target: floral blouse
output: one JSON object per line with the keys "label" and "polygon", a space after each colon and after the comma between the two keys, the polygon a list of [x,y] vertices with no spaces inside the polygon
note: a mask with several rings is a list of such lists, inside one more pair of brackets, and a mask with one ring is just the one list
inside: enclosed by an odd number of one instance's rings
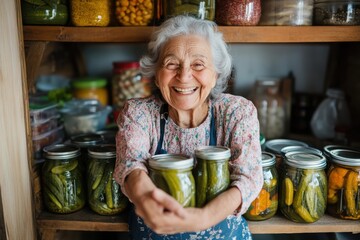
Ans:
{"label": "floral blouse", "polygon": [[[242,197],[242,203],[234,214],[241,215],[245,213],[253,200],[256,198],[263,184],[262,168],[261,163],[261,150],[259,138],[259,126],[256,109],[252,102],[240,96],[236,96],[228,94],[222,94],[216,99],[210,101],[215,117],[215,121],[217,136],[217,145],[231,148],[231,157],[229,163],[231,186],[235,186],[241,191]],[[124,194],[127,195],[124,186],[124,181],[127,175],[135,169],[142,169],[147,172],[147,160],[155,153],[160,136],[160,109],[163,103],[159,98],[152,96],[151,97],[142,99],[132,99],[127,102],[119,116],[117,121],[119,128],[116,138],[117,152],[117,158],[114,173],[115,180],[119,183]],[[165,128],[165,133],[162,146],[168,153],[193,155],[195,149],[201,146],[209,145],[210,133],[211,108],[209,108],[208,116],[202,124],[194,128],[181,128],[170,118],[166,121]]]}

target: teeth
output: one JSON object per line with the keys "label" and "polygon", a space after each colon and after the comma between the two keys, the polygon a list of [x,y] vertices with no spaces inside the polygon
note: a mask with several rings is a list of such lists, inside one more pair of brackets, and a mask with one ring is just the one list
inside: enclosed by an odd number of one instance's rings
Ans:
{"label": "teeth", "polygon": [[194,88],[188,88],[184,89],[182,88],[178,88],[174,87],[175,90],[179,92],[188,92],[195,91],[196,87]]}

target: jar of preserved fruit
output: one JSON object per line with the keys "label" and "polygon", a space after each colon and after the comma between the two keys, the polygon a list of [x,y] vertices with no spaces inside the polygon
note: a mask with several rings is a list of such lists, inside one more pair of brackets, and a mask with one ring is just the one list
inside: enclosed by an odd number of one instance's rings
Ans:
{"label": "jar of preserved fruit", "polygon": [[215,19],[215,0],[198,1],[196,0],[188,1],[178,0],[180,1],[167,0],[164,4],[164,10],[165,18],[169,18],[174,16],[186,14],[186,15],[190,15],[200,19],[204,19],[212,21]]}
{"label": "jar of preserved fruit", "polygon": [[68,7],[66,3],[62,1],[47,1],[37,0],[39,1],[33,0],[21,0],[21,9],[23,24],[26,25],[66,25],[68,21],[69,13]]}
{"label": "jar of preserved fruit", "polygon": [[42,170],[42,182],[44,203],[48,210],[55,213],[69,213],[77,211],[84,207],[85,203],[85,192],[83,175],[78,166],[79,164],[79,158],[81,154],[80,148],[75,145],[70,145],[59,144],[48,146],[43,149],[45,160]]}
{"label": "jar of preserved fruit", "polygon": [[97,146],[88,147],[88,152],[89,160],[87,168],[87,180],[88,200],[90,208],[95,212],[101,215],[113,215],[124,211],[128,204],[128,198],[121,192],[119,184],[114,180],[113,171],[115,167],[116,151],[116,145],[99,145]]}
{"label": "jar of preserved fruit", "polygon": [[241,0],[217,0],[216,3],[216,18],[215,16],[216,22],[220,25],[256,25],[259,23],[261,15],[261,0],[249,0],[245,1]]}
{"label": "jar of preserved fruit", "polygon": [[326,164],[326,158],[322,155],[304,152],[289,152],[285,154],[285,164],[284,173],[282,177],[282,181],[280,193],[280,210],[286,218],[294,222],[305,223],[312,223],[318,221],[324,214],[326,209],[327,181],[325,170]]}
{"label": "jar of preserved fruit", "polygon": [[120,24],[124,26],[145,26],[150,24],[153,19],[155,10],[155,5],[153,0],[116,0],[115,5],[116,3],[115,14],[117,19]]}
{"label": "jar of preserved fruit", "polygon": [[270,218],[276,214],[278,207],[278,174],[275,165],[276,161],[275,160],[275,155],[270,153],[264,152],[262,154],[262,163],[264,183],[259,195],[251,204],[248,210],[245,214],[244,217],[249,220],[259,221],[260,220],[265,220]]}
{"label": "jar of preserved fruit", "polygon": [[330,165],[328,172],[328,183],[327,206],[327,212],[331,215],[338,218],[344,219],[359,220],[360,218],[360,151],[346,147],[338,146],[339,147],[334,147],[329,151]]}
{"label": "jar of preserved fruit", "polygon": [[201,207],[221,193],[227,189],[230,183],[229,163],[230,155],[231,157],[230,149],[226,147],[214,146],[205,146],[195,150],[196,162],[196,166],[194,170],[194,175],[196,186],[196,206]]}
{"label": "jar of preserved fruit", "polygon": [[71,18],[73,26],[107,26],[111,23],[111,18],[112,0],[70,0],[71,14]]}
{"label": "jar of preserved fruit", "polygon": [[106,87],[108,81],[104,78],[96,78],[88,77],[86,78],[79,78],[74,80],[72,86],[73,84],[73,96],[78,99],[95,99],[99,101],[105,107],[108,103],[108,91]]}

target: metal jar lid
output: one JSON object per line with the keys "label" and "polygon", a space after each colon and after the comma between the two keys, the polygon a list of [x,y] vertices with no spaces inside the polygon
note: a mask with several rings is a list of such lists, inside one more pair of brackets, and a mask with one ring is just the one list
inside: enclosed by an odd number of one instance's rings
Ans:
{"label": "metal jar lid", "polygon": [[186,155],[178,154],[158,154],[160,155],[155,155],[149,160],[149,164],[150,168],[162,170],[160,169],[169,169],[180,170],[185,169],[192,168],[194,164],[194,159]]}
{"label": "metal jar lid", "polygon": [[288,146],[281,149],[281,155],[284,156],[285,156],[286,153],[291,152],[298,151],[296,152],[312,153],[320,155],[323,155],[322,151],[318,149],[312,147],[306,146]]}
{"label": "metal jar lid", "polygon": [[112,144],[101,144],[103,145],[98,145],[89,147],[88,150],[88,155],[91,157],[98,159],[105,159],[116,158],[116,145]]}
{"label": "metal jar lid", "polygon": [[322,155],[317,154],[313,153],[295,152],[289,152],[285,154],[285,163],[290,166],[297,168],[306,169],[324,169],[326,166],[326,158]]}
{"label": "metal jar lid", "polygon": [[290,139],[271,139],[273,140],[268,140],[265,144],[265,151],[267,151],[277,155],[281,155],[281,149],[288,146],[307,146],[309,145],[304,142]]}
{"label": "metal jar lid", "polygon": [[271,153],[267,152],[262,152],[262,167],[269,167],[275,165],[276,161],[275,155]]}
{"label": "metal jar lid", "polygon": [[84,148],[98,144],[102,143],[103,141],[104,140],[102,135],[93,133],[88,133],[86,134],[82,134],[71,137],[71,142],[78,145],[82,148]]}
{"label": "metal jar lid", "polygon": [[74,158],[80,155],[81,153],[80,149],[77,145],[71,144],[57,144],[53,145],[47,146],[43,148],[44,156],[46,159],[59,160],[66,160]]}
{"label": "metal jar lid", "polygon": [[224,161],[229,159],[231,155],[230,149],[226,147],[220,146],[204,146],[195,150],[195,156],[198,158],[206,160],[224,160]]}
{"label": "metal jar lid", "polygon": [[347,166],[358,167],[360,166],[360,151],[353,149],[347,149],[343,148],[345,149],[334,149],[330,151],[330,161],[343,165]]}

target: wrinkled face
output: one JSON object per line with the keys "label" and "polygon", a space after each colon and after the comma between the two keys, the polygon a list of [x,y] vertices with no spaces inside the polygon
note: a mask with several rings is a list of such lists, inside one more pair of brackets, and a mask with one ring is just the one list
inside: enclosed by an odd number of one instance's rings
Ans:
{"label": "wrinkled face", "polygon": [[160,64],[156,76],[156,84],[159,88],[164,98],[169,105],[178,110],[191,110],[201,106],[206,100],[210,93],[211,89],[215,86],[217,75],[214,68],[210,45],[204,38],[194,35],[188,36],[180,36],[170,39],[164,47],[160,56]]}

